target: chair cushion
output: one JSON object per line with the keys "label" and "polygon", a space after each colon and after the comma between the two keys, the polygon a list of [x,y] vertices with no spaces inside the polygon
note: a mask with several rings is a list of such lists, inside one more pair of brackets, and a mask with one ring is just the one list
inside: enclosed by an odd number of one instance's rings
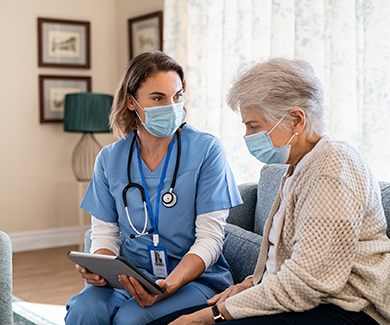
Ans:
{"label": "chair cushion", "polygon": [[230,267],[230,270],[233,276],[234,283],[242,282],[247,276],[252,275],[256,266],[262,240],[262,236],[243,229],[238,226],[230,224],[225,225],[225,237],[223,249],[223,253]]}
{"label": "chair cushion", "polygon": [[236,225],[246,230],[254,232],[254,220],[257,197],[257,192],[258,182],[250,182],[237,185],[244,204],[231,208],[229,211],[229,215],[226,221],[231,224]]}
{"label": "chair cushion", "polygon": [[282,176],[284,175],[289,165],[270,164],[272,165],[266,165],[261,169],[260,178],[258,185],[257,198],[257,202],[255,214],[254,232],[258,234],[263,235],[263,231],[264,225],[269,215],[273,203],[280,186]]}
{"label": "chair cushion", "polygon": [[379,183],[381,190],[382,205],[384,209],[385,214],[387,221],[388,226],[387,229],[387,235],[390,239],[390,183],[388,182],[379,182]]}

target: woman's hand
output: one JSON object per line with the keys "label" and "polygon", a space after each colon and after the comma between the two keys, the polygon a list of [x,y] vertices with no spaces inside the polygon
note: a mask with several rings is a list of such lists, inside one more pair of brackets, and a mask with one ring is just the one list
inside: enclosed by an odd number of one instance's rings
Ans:
{"label": "woman's hand", "polygon": [[125,275],[120,275],[119,280],[120,282],[126,290],[128,292],[132,295],[134,299],[138,302],[141,307],[147,307],[151,306],[158,301],[170,295],[169,291],[169,287],[168,283],[164,280],[157,280],[156,283],[166,292],[162,295],[149,294],[142,286],[134,277],[129,277]]}
{"label": "woman's hand", "polygon": [[248,277],[242,282],[233,286],[231,286],[221,293],[216,295],[207,301],[208,305],[211,305],[223,303],[226,299],[239,293],[240,292],[245,290],[253,286],[252,277]]}
{"label": "woman's hand", "polygon": [[[213,312],[211,307],[208,307],[188,315],[184,315],[178,318],[169,325],[178,325],[193,324],[206,325],[213,324],[215,323],[214,318]],[[225,319],[226,320],[231,320],[233,319],[229,312],[226,310],[224,302],[220,304],[218,304],[218,308],[220,312]]]}
{"label": "woman's hand", "polygon": [[86,268],[79,266],[77,263],[75,266],[76,270],[80,273],[81,277],[89,284],[93,285],[94,286],[103,286],[107,284],[106,280],[98,275],[99,274],[89,273]]}

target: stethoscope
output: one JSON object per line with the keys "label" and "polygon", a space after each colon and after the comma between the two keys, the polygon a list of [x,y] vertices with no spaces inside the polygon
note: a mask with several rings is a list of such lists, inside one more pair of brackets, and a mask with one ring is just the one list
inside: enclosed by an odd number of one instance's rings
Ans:
{"label": "stethoscope", "polygon": [[[123,189],[122,196],[124,205],[128,220],[130,225],[137,235],[133,234],[129,235],[131,239],[156,232],[157,232],[158,220],[158,204],[156,204],[156,218],[152,219],[151,220],[153,227],[146,231],[148,216],[148,208],[151,212],[151,207],[149,199],[145,192],[145,185],[141,167],[141,162],[137,138],[137,132],[135,129],[133,139],[130,147],[127,166],[128,185]],[[136,188],[140,191],[144,207],[145,217],[144,227],[141,233],[133,226],[128,210],[126,194],[129,188]],[[180,130],[185,123],[183,123],[175,133],[176,135],[178,145],[175,168],[173,177],[169,191],[162,195],[162,202],[165,207],[170,208],[174,206],[177,202],[177,195],[173,192],[177,177],[179,167],[181,152],[181,141]],[[137,149],[138,163],[143,183],[143,186],[132,182],[130,172],[134,146],[136,143]],[[158,194],[161,190],[162,184],[166,171],[173,145],[175,136],[173,137],[169,146],[159,187]]]}

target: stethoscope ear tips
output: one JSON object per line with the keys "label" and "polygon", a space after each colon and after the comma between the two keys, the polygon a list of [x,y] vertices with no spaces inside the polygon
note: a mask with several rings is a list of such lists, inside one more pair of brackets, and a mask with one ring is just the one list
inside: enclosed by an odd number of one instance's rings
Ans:
{"label": "stethoscope ear tips", "polygon": [[170,208],[174,206],[177,202],[177,197],[175,193],[171,192],[166,192],[166,193],[162,195],[162,201],[164,206],[168,208]]}

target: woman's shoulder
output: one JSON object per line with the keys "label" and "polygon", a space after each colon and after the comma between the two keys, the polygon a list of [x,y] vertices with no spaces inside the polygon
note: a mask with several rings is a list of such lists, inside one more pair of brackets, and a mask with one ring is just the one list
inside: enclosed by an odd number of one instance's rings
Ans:
{"label": "woman's shoulder", "polygon": [[366,166],[367,164],[366,159],[357,147],[346,141],[338,139],[334,136],[329,135],[323,138],[324,142],[320,149],[316,155],[318,160],[323,159],[331,166],[341,164],[341,165],[346,164],[362,165]]}
{"label": "woman's shoulder", "polygon": [[376,181],[375,177],[368,163],[363,155],[357,147],[346,141],[340,140],[333,136],[326,136],[321,147],[313,157],[309,167],[311,172],[317,177],[326,177],[334,179],[338,179],[350,187],[354,187],[358,184],[368,184]]}

